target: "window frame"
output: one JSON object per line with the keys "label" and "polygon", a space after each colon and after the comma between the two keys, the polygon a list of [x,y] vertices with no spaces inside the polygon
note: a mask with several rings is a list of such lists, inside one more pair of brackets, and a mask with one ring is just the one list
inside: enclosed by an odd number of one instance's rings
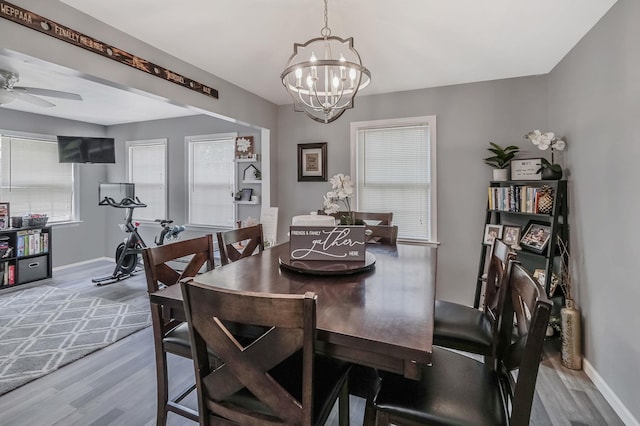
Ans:
{"label": "window frame", "polygon": [[[227,225],[194,223],[192,221],[192,193],[191,189],[192,185],[192,147],[191,143],[196,142],[201,142],[221,140],[229,140],[233,141],[234,147],[234,154],[231,158],[232,176],[232,191],[237,191],[238,183],[237,169],[235,159],[235,140],[238,136],[238,132],[228,132],[224,133],[220,133],[185,136],[186,167],[187,201],[187,221],[190,226],[199,227],[212,228],[227,229]],[[238,219],[238,209],[232,198],[230,197],[232,205],[232,223],[236,223]]]}
{"label": "window frame", "polygon": [[398,241],[433,244],[437,244],[437,172],[436,149],[437,145],[436,134],[436,115],[424,116],[352,122],[350,124],[350,173],[355,182],[354,189],[357,192],[353,195],[356,202],[354,207],[357,211],[358,189],[358,160],[358,134],[360,130],[381,129],[396,127],[421,126],[426,125],[428,128],[429,139],[430,171],[430,188],[429,192],[430,202],[430,228],[429,232],[430,238],[427,240],[419,238],[399,238]]}
{"label": "window frame", "polygon": [[[164,184],[163,182],[164,190],[164,206],[162,218],[163,219],[168,217],[168,206],[169,202],[168,185],[169,180],[168,165],[168,138],[157,138],[159,139],[131,140],[127,141],[125,145],[126,147],[125,164],[127,177],[127,182],[132,183],[132,171],[132,163],[130,153],[130,149],[139,146],[153,146],[160,145],[163,147],[164,155]],[[140,218],[136,217],[136,220],[142,222],[154,222],[155,219]],[[140,201],[145,202],[145,199]]]}
{"label": "window frame", "polygon": [[[50,219],[47,224],[50,225],[57,225],[75,223],[81,222],[80,211],[80,193],[79,168],[77,164],[73,163],[71,165],[71,176],[72,182],[71,186],[72,190],[72,196],[70,212],[70,219],[68,220],[57,221]],[[18,131],[5,129],[0,129],[0,138],[10,138],[27,139],[45,142],[53,142],[57,144],[57,136],[53,135]],[[15,216],[14,212],[11,214]]]}

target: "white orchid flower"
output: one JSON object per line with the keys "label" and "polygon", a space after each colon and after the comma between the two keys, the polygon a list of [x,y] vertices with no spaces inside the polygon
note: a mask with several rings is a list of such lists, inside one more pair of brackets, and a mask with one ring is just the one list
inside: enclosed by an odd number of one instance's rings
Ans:
{"label": "white orchid flower", "polygon": [[561,139],[556,139],[558,140],[555,140],[551,147],[556,150],[561,151],[562,151],[565,149],[566,145],[565,141]]}

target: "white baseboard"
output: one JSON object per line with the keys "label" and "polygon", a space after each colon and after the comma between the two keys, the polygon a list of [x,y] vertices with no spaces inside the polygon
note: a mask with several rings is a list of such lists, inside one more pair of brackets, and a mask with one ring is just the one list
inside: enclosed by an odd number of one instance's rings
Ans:
{"label": "white baseboard", "polygon": [[630,426],[640,426],[638,421],[631,413],[604,380],[587,360],[583,358],[583,369],[585,373],[604,397],[625,425]]}
{"label": "white baseboard", "polygon": [[53,268],[53,271],[57,271],[62,270],[73,267],[87,264],[99,261],[105,260],[113,262],[113,258],[105,257],[99,257],[101,258],[96,258],[79,262],[65,265],[58,266]]}

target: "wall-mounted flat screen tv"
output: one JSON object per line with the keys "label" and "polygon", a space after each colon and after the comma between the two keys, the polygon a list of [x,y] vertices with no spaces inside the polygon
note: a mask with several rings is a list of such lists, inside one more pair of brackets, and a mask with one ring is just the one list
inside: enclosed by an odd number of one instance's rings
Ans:
{"label": "wall-mounted flat screen tv", "polygon": [[58,150],[60,163],[115,163],[115,142],[113,138],[91,137],[67,136],[58,136]]}

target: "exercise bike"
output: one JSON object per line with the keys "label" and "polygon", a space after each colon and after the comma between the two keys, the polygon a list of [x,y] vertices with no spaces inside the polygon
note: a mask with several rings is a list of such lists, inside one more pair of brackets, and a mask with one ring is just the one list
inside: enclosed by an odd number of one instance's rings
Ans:
{"label": "exercise bike", "polygon": [[[116,265],[112,274],[108,276],[97,278],[91,280],[99,286],[110,284],[121,281],[130,277],[135,274],[138,263],[139,255],[146,246],[144,241],[138,232],[138,223],[134,223],[132,220],[134,209],[148,207],[136,197],[135,199],[127,197],[123,198],[120,202],[116,202],[113,198],[106,197],[98,203],[100,205],[126,209],[125,218],[125,222],[121,227],[128,235],[124,242],[121,243],[117,246],[115,255]],[[168,219],[156,219],[155,221],[160,223],[162,230],[159,236],[154,239],[155,245],[163,245],[165,241],[171,241],[177,239],[179,234],[186,229],[184,226],[173,226],[173,221]]]}

